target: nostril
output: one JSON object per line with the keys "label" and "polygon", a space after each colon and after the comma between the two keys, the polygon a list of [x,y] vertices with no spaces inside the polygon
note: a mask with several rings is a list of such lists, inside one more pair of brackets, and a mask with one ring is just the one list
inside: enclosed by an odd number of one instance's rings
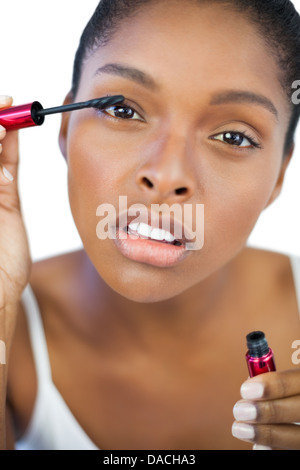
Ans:
{"label": "nostril", "polygon": [[[142,179],[142,183],[146,185],[149,188],[153,188],[154,186],[154,185],[147,177],[143,177]],[[183,187],[175,190],[175,194],[178,195],[182,195],[187,193],[187,188]]]}
{"label": "nostril", "polygon": [[151,187],[152,189],[153,185],[150,180],[149,180],[145,177],[143,177],[142,182],[146,184],[150,189]]}
{"label": "nostril", "polygon": [[179,195],[186,194],[187,190],[187,188],[178,188],[180,189],[176,189],[176,191],[175,191],[177,195]]}

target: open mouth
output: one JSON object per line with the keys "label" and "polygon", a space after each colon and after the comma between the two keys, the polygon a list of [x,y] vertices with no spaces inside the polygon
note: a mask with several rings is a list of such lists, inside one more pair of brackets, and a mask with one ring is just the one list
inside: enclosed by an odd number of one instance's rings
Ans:
{"label": "open mouth", "polygon": [[181,240],[175,239],[173,235],[170,233],[160,229],[152,229],[149,225],[142,223],[139,224],[133,224],[133,226],[129,225],[123,228],[124,232],[137,238],[149,240],[159,243],[163,243],[169,245],[177,246],[180,247],[186,244]]}
{"label": "open mouth", "polygon": [[174,221],[171,225],[170,229],[165,230],[161,228],[167,225],[160,222],[149,225],[145,216],[144,222],[137,222],[136,217],[132,217],[122,222],[118,219],[116,229],[116,237],[113,238],[115,245],[124,257],[137,262],[162,268],[173,267],[181,263],[191,252],[187,247],[187,241],[184,235],[182,237],[182,232],[178,230],[182,228],[180,222]]}

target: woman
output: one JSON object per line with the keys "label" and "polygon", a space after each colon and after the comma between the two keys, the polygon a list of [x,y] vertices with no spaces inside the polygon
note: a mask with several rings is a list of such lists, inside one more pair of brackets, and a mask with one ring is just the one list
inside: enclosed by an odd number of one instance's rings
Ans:
{"label": "woman", "polygon": [[[25,449],[199,449],[300,448],[300,428],[293,423],[300,421],[300,369],[291,361],[291,344],[300,337],[299,308],[297,302],[299,261],[277,253],[247,248],[246,242],[261,212],[279,196],[286,170],[294,152],[294,135],[300,111],[291,99],[293,82],[300,76],[299,49],[300,18],[290,1],[144,1],[102,0],[83,34],[75,60],[72,88],[64,103],[82,101],[106,95],[124,95],[124,103],[101,110],[87,110],[63,115],[59,141],[67,165],[70,207],[85,249],[31,264],[17,188],[17,136],[2,129],[4,173],[1,177],[1,329],[9,354],[6,366],[2,368],[2,410],[7,405],[6,420],[2,414],[2,447]],[[154,204],[193,208],[193,218],[176,221],[200,236],[204,226],[195,223],[195,208],[204,207],[205,237],[196,249],[186,250],[187,240],[180,239],[176,247],[142,238],[156,238],[150,228],[162,228],[143,218],[143,226],[121,224],[120,196],[126,196],[128,206],[141,203],[148,213]],[[245,381],[245,335],[256,329],[265,331],[275,352],[278,371]],[[117,240],[101,237],[97,226],[103,203],[116,208]],[[126,242],[119,239],[123,230],[130,231]],[[233,405],[235,421],[231,431]],[[1,105],[11,106],[10,98]]]}

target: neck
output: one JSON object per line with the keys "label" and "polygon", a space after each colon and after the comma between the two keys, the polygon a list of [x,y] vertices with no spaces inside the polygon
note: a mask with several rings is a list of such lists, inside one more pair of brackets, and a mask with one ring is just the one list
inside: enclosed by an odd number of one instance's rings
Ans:
{"label": "neck", "polygon": [[[197,284],[175,297],[163,301],[151,303],[142,303],[133,301],[124,297],[113,290],[102,280],[86,254],[85,266],[83,270],[85,282],[88,278],[89,290],[89,304],[92,308],[89,315],[92,334],[105,332],[105,338],[118,338],[120,344],[127,340],[131,342],[147,345],[154,342],[157,346],[160,340],[164,344],[173,341],[190,342],[200,327],[207,323],[210,318],[214,318],[222,305],[226,291],[225,287],[229,281],[228,272],[230,268],[226,266],[202,282]],[[101,314],[99,316],[99,305]]]}

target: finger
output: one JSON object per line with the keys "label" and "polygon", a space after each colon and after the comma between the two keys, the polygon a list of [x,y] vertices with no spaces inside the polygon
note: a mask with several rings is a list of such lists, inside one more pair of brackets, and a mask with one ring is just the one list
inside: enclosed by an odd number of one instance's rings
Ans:
{"label": "finger", "polygon": [[13,102],[13,98],[11,96],[5,95],[0,95],[0,107],[1,109],[5,109],[11,106]]}
{"label": "finger", "polygon": [[18,135],[18,131],[9,131],[11,132],[6,132],[5,137],[1,142],[2,146],[2,151],[0,161],[5,165],[11,165],[15,166],[18,165],[19,161],[19,150]]}
{"label": "finger", "polygon": [[233,436],[241,440],[273,448],[289,450],[300,450],[300,426],[292,424],[253,425],[247,423],[233,422],[232,431]]}
{"label": "finger", "polygon": [[5,138],[6,134],[6,130],[1,124],[0,127],[0,139],[1,141]]}
{"label": "finger", "polygon": [[241,400],[236,403],[233,409],[234,418],[238,421],[253,422],[264,424],[275,423],[291,423],[300,422],[300,395],[296,396],[272,400],[251,402],[245,400]]}
{"label": "finger", "polygon": [[0,165],[0,185],[2,186],[9,185],[14,179],[13,175],[9,172],[7,168],[2,165]]}
{"label": "finger", "polygon": [[[1,124],[1,115],[0,117],[0,142],[1,140],[0,149],[1,156],[0,163],[0,184],[5,186],[12,182],[17,176],[19,159],[18,144],[18,132],[11,132],[7,133],[5,128]],[[13,101],[13,97],[6,95],[0,95],[0,110],[8,108],[12,105]]]}
{"label": "finger", "polygon": [[[14,179],[13,175],[12,175],[4,165],[0,164],[0,185],[7,185],[11,183]],[[0,124],[0,141],[4,138],[6,134],[6,130]],[[3,148],[2,143],[0,143],[0,154],[2,154],[2,152]]]}
{"label": "finger", "polygon": [[300,394],[300,369],[292,369],[287,371],[275,372],[271,372],[254,377],[243,383],[241,387],[241,394],[242,398],[247,400],[272,399],[282,398]]}
{"label": "finger", "polygon": [[7,132],[5,138],[1,141],[2,149],[0,156],[0,207],[8,210],[19,211],[20,209],[20,199],[18,189],[18,180],[17,182],[19,165],[18,138],[18,131],[10,131],[12,132]]}

